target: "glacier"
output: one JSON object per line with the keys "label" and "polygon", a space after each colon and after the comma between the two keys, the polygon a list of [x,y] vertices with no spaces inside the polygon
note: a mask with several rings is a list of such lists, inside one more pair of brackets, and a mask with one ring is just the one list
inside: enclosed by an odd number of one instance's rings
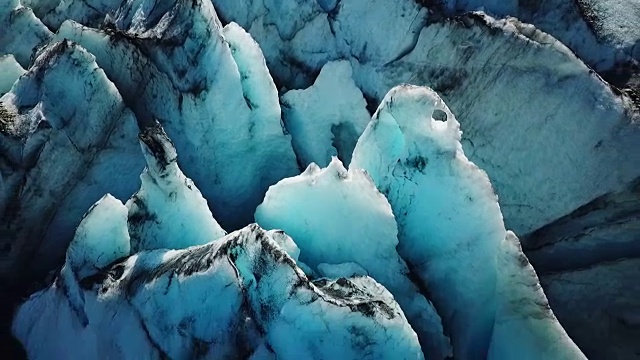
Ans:
{"label": "glacier", "polygon": [[637,1],[599,0],[560,1],[268,0],[245,2],[222,0],[8,0],[0,8],[0,226],[0,342],[10,358],[288,358],[535,359],[632,358],[637,355],[640,200],[640,25]]}
{"label": "glacier", "polygon": [[[389,358],[421,359],[423,355],[416,336],[391,294],[369,276],[358,276],[347,278],[310,280],[295,263],[296,245],[283,233],[266,231],[254,224],[225,236],[224,232],[211,234],[213,241],[192,246],[203,236],[192,231],[184,236],[188,242],[176,235],[167,238],[171,243],[149,243],[169,225],[154,221],[140,234],[139,215],[110,195],[106,195],[91,207],[80,224],[67,252],[65,263],[52,285],[29,298],[16,314],[13,331],[26,347],[29,358],[98,358],[102,356],[139,359],[172,358],[239,358],[268,359],[331,358],[337,354],[344,359]],[[176,153],[164,134],[156,126],[140,137],[143,148],[158,150],[147,154],[147,168],[142,178],[149,172],[165,167],[164,181],[191,186],[190,190],[198,191],[167,156]],[[152,192],[145,196],[152,202],[169,201],[175,196],[169,193]],[[200,197],[168,206],[188,211],[200,201]],[[132,223],[143,241],[129,237]],[[198,218],[186,217],[192,226],[205,225]],[[178,221],[171,229],[185,230]],[[76,346],[78,339],[82,339],[82,346]],[[139,199],[139,191],[132,199]],[[126,326],[126,332],[117,329]]]}

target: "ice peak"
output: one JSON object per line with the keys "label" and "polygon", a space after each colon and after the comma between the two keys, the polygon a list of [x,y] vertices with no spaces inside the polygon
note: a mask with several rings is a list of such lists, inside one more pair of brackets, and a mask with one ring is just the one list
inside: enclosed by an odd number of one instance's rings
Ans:
{"label": "ice peak", "polygon": [[116,260],[129,255],[130,249],[129,235],[127,231],[127,208],[118,200],[108,193],[94,204],[85,215],[77,229],[74,237],[70,244],[66,254],[66,266],[70,267],[79,279],[92,275],[98,270],[105,267]]}
{"label": "ice peak", "polygon": [[430,88],[426,87],[404,84],[392,88],[384,98],[373,117],[374,121],[382,116],[390,116],[398,125],[407,139],[412,138],[416,135],[426,136],[444,149],[456,150],[461,137],[458,121],[437,93]]}

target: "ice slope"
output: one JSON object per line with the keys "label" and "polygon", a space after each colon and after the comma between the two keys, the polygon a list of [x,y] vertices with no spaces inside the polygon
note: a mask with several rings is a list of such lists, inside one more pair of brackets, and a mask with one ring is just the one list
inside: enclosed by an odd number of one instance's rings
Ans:
{"label": "ice slope", "polygon": [[[640,291],[640,263],[637,257],[601,263],[582,268],[547,274],[541,274],[540,279],[549,297],[551,308],[579,346],[594,359],[634,359],[640,351],[640,345],[637,340],[640,335],[640,299],[637,295]],[[589,314],[586,316],[576,316],[576,314]]]}
{"label": "ice slope", "polygon": [[[379,102],[390,88],[400,83],[427,85],[435,89],[456,112],[465,132],[463,146],[470,159],[488,173],[498,193],[507,226],[523,236],[606,193],[624,188],[639,175],[638,124],[633,122],[630,101],[605,83],[565,46],[551,36],[513,18],[498,20],[477,12],[453,17],[445,17],[410,0],[392,1],[371,1],[343,0],[327,12],[315,1],[281,1],[279,11],[272,2],[239,3],[227,0],[213,0],[218,11],[226,21],[235,21],[248,30],[261,45],[275,79],[286,88],[299,88],[309,86],[326,62],[339,59],[351,61],[354,80],[365,96]],[[299,14],[293,18],[285,16],[285,12]],[[536,178],[546,179],[541,184]]]}
{"label": "ice slope", "polygon": [[146,159],[147,166],[141,176],[141,187],[126,204],[128,211],[128,226],[133,252],[167,248],[184,248],[208,243],[227,234],[214,219],[205,200],[193,181],[185,176],[177,165],[177,152],[161,126],[157,125],[146,129],[140,135],[142,151]]}
{"label": "ice slope", "polygon": [[[392,296],[371,278],[361,277],[331,281],[325,279],[311,282],[269,234],[254,224],[212,243],[175,251],[159,250],[140,253],[117,261],[92,276],[82,278],[72,267],[64,267],[72,276],[60,275],[51,286],[34,295],[20,308],[13,326],[14,333],[25,345],[30,358],[35,359],[55,357],[72,359],[93,358],[104,356],[128,359],[156,359],[163,358],[184,359],[197,357],[206,358],[298,359],[305,358],[328,359],[376,359],[381,358],[422,359],[417,339]],[[95,246],[95,240],[85,237],[77,241],[87,246]],[[110,252],[107,244],[102,244],[97,251]],[[77,289],[80,296],[72,296],[71,288]],[[121,223],[121,230],[126,231],[126,225]]]}
{"label": "ice slope", "polygon": [[0,56],[0,95],[1,96],[10,91],[11,88],[17,79],[26,72],[22,67],[18,64],[13,55]]}
{"label": "ice slope", "polygon": [[120,198],[128,198],[135,190],[138,183],[137,174],[143,169],[143,161],[135,136],[138,131],[135,117],[125,105],[118,91],[94,61],[94,57],[79,46],[67,40],[50,44],[40,52],[31,68],[14,85],[10,92],[0,97],[0,169],[4,185],[0,194],[0,238],[2,251],[0,255],[0,274],[4,280],[18,276],[22,279],[50,270],[61,262],[67,245],[86,208],[109,192]]}
{"label": "ice slope", "polygon": [[582,353],[567,334],[556,318],[543,291],[535,271],[523,253],[518,238],[511,232],[507,232],[506,236],[500,245],[500,253],[497,260],[498,275],[497,280],[497,298],[500,299],[496,314],[495,323],[488,358],[497,359],[587,359]]}
{"label": "ice slope", "polygon": [[[340,275],[340,269],[328,269],[328,265],[340,266],[346,274],[360,272],[353,267],[359,267],[390,291],[403,309],[410,323],[418,334],[427,358],[443,359],[451,355],[449,339],[444,335],[440,317],[415,284],[411,282],[409,271],[405,262],[397,253],[397,228],[391,206],[364,172],[358,169],[347,171],[335,156],[327,168],[321,169],[313,162],[301,175],[283,180],[270,188],[262,204],[257,208],[255,216],[256,222],[266,229],[281,229],[291,236],[300,249],[300,260],[316,272]],[[350,266],[345,263],[355,264]]]}
{"label": "ice slope", "polygon": [[73,39],[91,51],[123,95],[125,101],[143,124],[152,124],[155,118],[161,123],[181,155],[180,166],[199,185],[203,195],[208,200],[214,214],[223,227],[232,230],[243,226],[250,222],[253,212],[269,186],[282,178],[298,173],[290,138],[282,128],[277,94],[258,46],[249,35],[237,26],[230,25],[223,29],[211,4],[207,1],[195,1],[178,0],[165,2],[152,8],[153,1],[126,1],[114,12],[112,22],[105,25],[104,30],[91,29],[70,21],[63,23],[56,34],[57,38]]}
{"label": "ice slope", "polygon": [[79,280],[96,274],[99,270],[105,268],[118,259],[128,256],[131,252],[130,236],[127,230],[128,214],[127,208],[118,200],[108,193],[91,207],[85,215],[77,229],[74,238],[67,249],[64,272],[69,269]]}
{"label": "ice slope", "polygon": [[[428,88],[403,85],[392,89],[385,97],[355,148],[350,169],[365,169],[380,190],[388,199],[398,224],[398,251],[427,288],[450,336],[456,357],[469,358],[486,355],[496,359],[509,358],[518,348],[527,348],[530,358],[540,358],[545,350],[540,339],[550,339],[568,354],[566,358],[582,358],[581,353],[554,318],[547,313],[548,322],[535,322],[539,308],[531,315],[526,309],[513,309],[512,303],[523,300],[540,303],[544,297],[527,267],[510,270],[510,263],[500,264],[500,259],[513,257],[514,250],[502,245],[504,241],[517,242],[505,229],[496,196],[486,174],[466,158],[462,150],[459,124],[449,109],[435,92]],[[512,282],[513,276],[525,278],[534,288],[517,289],[522,282]],[[511,317],[517,318],[514,322],[500,323]],[[559,358],[565,358],[556,351],[549,351]],[[520,336],[508,336],[516,330]],[[518,252],[519,259],[527,259]]]}
{"label": "ice slope", "polygon": [[439,10],[444,14],[449,16],[472,10],[483,10],[498,17],[514,16],[537,27],[559,39],[592,67],[600,71],[622,66],[640,60],[640,25],[637,20],[640,15],[640,3],[636,0],[629,1],[611,0],[589,0],[567,1],[550,0],[530,1],[462,0],[448,0],[443,2]]}
{"label": "ice slope", "polygon": [[285,126],[292,136],[292,142],[299,164],[306,167],[312,162],[322,167],[327,166],[334,155],[340,158],[344,164],[348,165],[354,148],[358,138],[370,120],[370,116],[366,108],[366,102],[361,92],[353,81],[351,65],[346,61],[328,62],[323,68],[312,86],[303,90],[291,90],[282,95],[283,118]]}
{"label": "ice slope", "polygon": [[544,273],[580,269],[625,258],[640,258],[640,178],[632,186],[622,191],[608,194],[597,199],[553,223],[546,226],[532,234],[526,241],[528,255],[534,266],[538,271]]}

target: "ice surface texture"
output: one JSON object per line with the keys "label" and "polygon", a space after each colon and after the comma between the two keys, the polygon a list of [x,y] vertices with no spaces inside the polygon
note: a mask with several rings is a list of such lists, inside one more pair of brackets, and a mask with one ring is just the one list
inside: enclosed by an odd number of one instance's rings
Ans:
{"label": "ice surface texture", "polygon": [[[540,270],[567,272],[542,280],[552,288],[562,312],[572,308],[560,289],[575,267],[595,265],[593,283],[572,289],[582,294],[614,269],[631,273],[630,266],[603,267],[603,262],[640,254],[635,235],[640,152],[640,132],[632,98],[604,81],[556,38],[512,17],[500,19],[472,10],[483,9],[495,15],[515,14],[547,26],[556,16],[584,16],[583,2],[549,12],[550,1],[542,2],[539,9],[524,9],[523,3],[488,1],[324,1],[128,0],[10,1],[0,15],[0,107],[0,280],[15,284],[23,274],[41,281],[45,272],[58,267],[53,280],[21,306],[12,328],[31,357],[229,358],[521,358],[579,359],[584,357],[557,320],[514,231],[523,236],[524,247]],[[634,61],[633,30],[623,39],[614,24],[630,22],[615,8],[613,18],[587,19],[566,31],[546,26],[578,52],[595,54],[585,61],[603,70]],[[605,312],[627,326],[637,324],[632,294],[608,306]],[[633,353],[621,328],[601,329],[624,340],[619,354]],[[575,317],[565,317],[574,330],[583,324],[600,330],[600,324]],[[597,295],[608,300],[615,286],[603,286]],[[596,24],[600,26],[589,36],[580,29]],[[609,48],[619,49],[621,55],[611,59]]]}

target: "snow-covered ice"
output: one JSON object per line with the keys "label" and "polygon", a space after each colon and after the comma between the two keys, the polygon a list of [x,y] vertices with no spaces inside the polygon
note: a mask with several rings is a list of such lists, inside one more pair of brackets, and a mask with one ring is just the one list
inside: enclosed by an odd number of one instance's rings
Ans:
{"label": "snow-covered ice", "polygon": [[322,167],[328,166],[332,156],[337,156],[348,166],[354,148],[358,138],[370,120],[370,115],[366,109],[366,101],[352,78],[352,71],[350,63],[346,61],[328,62],[322,69],[313,86],[303,90],[292,90],[285,93],[281,98],[283,109],[283,119],[287,130],[291,133],[293,146],[300,164],[306,168],[312,162]]}

